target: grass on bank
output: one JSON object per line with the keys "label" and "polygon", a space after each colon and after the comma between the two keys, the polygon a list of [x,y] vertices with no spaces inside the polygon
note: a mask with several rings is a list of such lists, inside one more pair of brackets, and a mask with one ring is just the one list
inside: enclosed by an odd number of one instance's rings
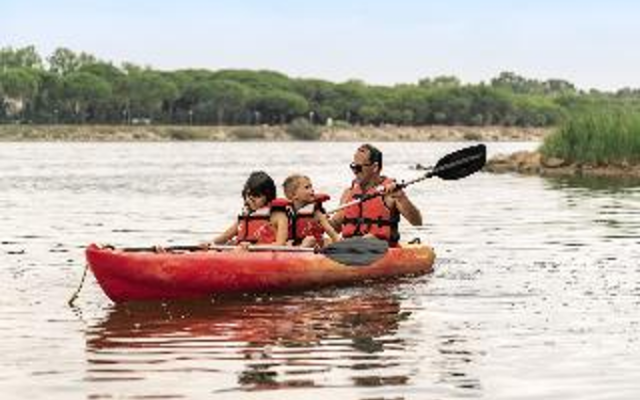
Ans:
{"label": "grass on bank", "polygon": [[600,110],[571,116],[554,132],[545,138],[540,150],[545,157],[553,157],[560,158],[572,163],[579,163],[597,165],[613,165],[636,164],[640,163],[640,113],[631,111],[612,110]]}
{"label": "grass on bank", "polygon": [[288,137],[294,140],[320,140],[322,133],[322,128],[313,125],[305,119],[296,119],[291,124],[283,126],[192,126],[146,125],[139,126],[125,125],[30,125],[0,124],[0,141],[19,141],[23,140],[32,141],[212,141],[235,140],[245,141],[258,140],[268,140],[275,137],[286,139]]}
{"label": "grass on bank", "polygon": [[260,127],[251,127],[251,134],[246,137],[236,133],[237,127],[197,126],[140,125],[142,126],[124,125],[33,125],[0,124],[0,141],[219,141],[228,139],[233,140],[265,140],[267,133]]}

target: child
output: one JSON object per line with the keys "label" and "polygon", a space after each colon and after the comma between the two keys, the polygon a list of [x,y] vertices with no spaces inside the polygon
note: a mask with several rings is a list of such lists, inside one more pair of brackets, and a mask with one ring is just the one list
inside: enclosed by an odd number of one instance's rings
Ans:
{"label": "child", "polygon": [[295,245],[299,245],[305,247],[324,246],[323,234],[327,232],[331,243],[340,239],[336,231],[330,224],[327,218],[326,213],[322,206],[323,202],[329,199],[329,195],[315,195],[311,180],[306,176],[295,174],[288,177],[283,184],[285,195],[290,202],[288,213],[289,221],[289,232],[288,239]]}
{"label": "child", "polygon": [[286,214],[286,200],[276,198],[276,188],[273,179],[263,171],[251,173],[244,186],[242,193],[245,205],[237,220],[226,230],[214,239],[214,244],[219,245],[230,243],[238,244],[246,248],[250,244],[263,244],[286,245],[288,230],[288,222]]}

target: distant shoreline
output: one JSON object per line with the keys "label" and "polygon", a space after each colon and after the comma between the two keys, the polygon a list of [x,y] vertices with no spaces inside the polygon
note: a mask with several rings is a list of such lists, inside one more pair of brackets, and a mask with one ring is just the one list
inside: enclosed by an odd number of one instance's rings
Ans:
{"label": "distant shoreline", "polygon": [[[70,142],[86,141],[93,142],[123,142],[128,141],[145,142],[190,141],[292,141],[296,139],[288,133],[285,126],[195,126],[149,125],[136,126],[126,125],[15,125],[5,124],[0,126],[0,142],[20,141],[29,142],[55,141]],[[550,132],[552,128],[533,128],[490,126],[438,126],[413,127],[397,126],[381,126],[322,127],[318,141],[535,141],[539,141]]]}
{"label": "distant shoreline", "polygon": [[539,151],[521,151],[508,155],[503,155],[499,154],[488,160],[484,170],[493,173],[515,173],[525,175],[535,175],[553,177],[572,177],[581,176],[588,177],[611,178],[617,179],[622,178],[627,178],[640,179],[640,165],[635,165],[624,161],[616,163],[601,164],[570,162],[559,158],[551,157],[546,157]]}

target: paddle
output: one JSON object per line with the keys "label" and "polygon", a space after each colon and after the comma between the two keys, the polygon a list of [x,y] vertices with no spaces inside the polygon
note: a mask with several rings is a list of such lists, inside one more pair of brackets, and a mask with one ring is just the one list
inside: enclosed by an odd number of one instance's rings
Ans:
{"label": "paddle", "polygon": [[[486,164],[486,147],[484,143],[464,148],[448,154],[440,159],[434,167],[427,168],[427,172],[422,176],[406,182],[401,182],[396,185],[396,190],[401,190],[411,185],[433,177],[437,177],[444,180],[455,180],[463,178],[472,174],[480,170]],[[350,206],[364,202],[376,197],[385,195],[382,187],[375,193],[365,195],[359,199],[343,204],[327,213],[331,214],[335,213]]]}
{"label": "paddle", "polygon": [[[374,238],[355,237],[332,243],[325,247],[320,249],[298,247],[267,245],[252,245],[247,248],[248,252],[276,252],[299,253],[315,253],[322,254],[331,259],[342,264],[353,266],[363,266],[371,264],[384,256],[389,248],[388,242]],[[157,247],[138,247],[122,248],[121,250],[127,252],[156,252],[159,250],[167,252],[186,252],[211,250],[226,251],[238,249],[238,246],[228,245],[212,245],[208,247],[191,245],[179,245],[159,248]]]}

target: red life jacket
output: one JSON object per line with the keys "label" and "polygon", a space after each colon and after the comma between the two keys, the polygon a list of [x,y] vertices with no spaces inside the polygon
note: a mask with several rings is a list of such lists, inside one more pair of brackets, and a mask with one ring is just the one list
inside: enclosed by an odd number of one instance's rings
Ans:
{"label": "red life jacket", "polygon": [[[344,239],[345,238],[356,236],[362,236],[366,234],[371,234],[380,239],[388,241],[392,245],[397,244],[400,238],[398,227],[399,226],[400,216],[398,211],[389,209],[384,201],[384,196],[378,196],[361,203],[355,204],[345,209],[341,232]],[[350,190],[349,196],[346,202],[357,200],[368,194],[372,194],[376,193],[376,187],[373,187],[364,192],[358,183],[354,181]],[[383,177],[383,185],[393,182],[390,178]]]}
{"label": "red life jacket", "polygon": [[299,245],[305,237],[312,236],[316,239],[317,244],[322,245],[323,241],[323,234],[326,232],[319,222],[315,218],[315,212],[318,211],[325,213],[322,203],[330,199],[330,196],[323,194],[316,194],[314,202],[308,204],[297,210],[294,210],[292,205],[288,207],[289,232],[288,239],[292,241],[294,245]]}
{"label": "red life jacket", "polygon": [[273,211],[286,211],[287,200],[279,199],[274,199],[270,204],[252,212],[247,212],[246,207],[238,216],[238,229],[236,237],[236,243],[247,242],[254,244],[266,244],[276,242],[276,230],[269,220]]}

